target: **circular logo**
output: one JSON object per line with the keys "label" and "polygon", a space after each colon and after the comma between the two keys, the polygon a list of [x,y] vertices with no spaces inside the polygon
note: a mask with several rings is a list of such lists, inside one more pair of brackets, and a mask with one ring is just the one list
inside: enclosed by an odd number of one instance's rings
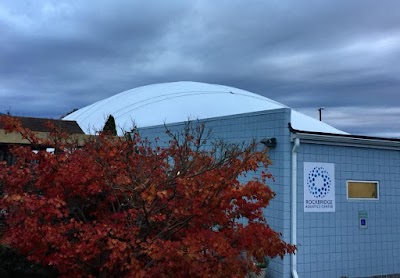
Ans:
{"label": "circular logo", "polygon": [[309,191],[315,198],[321,198],[325,197],[328,192],[330,191],[332,183],[328,172],[322,167],[315,167],[308,173],[307,183]]}

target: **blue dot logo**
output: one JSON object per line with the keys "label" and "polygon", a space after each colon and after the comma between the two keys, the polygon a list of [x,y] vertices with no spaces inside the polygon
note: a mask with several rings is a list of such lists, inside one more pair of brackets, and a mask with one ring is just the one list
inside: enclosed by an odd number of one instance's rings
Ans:
{"label": "blue dot logo", "polygon": [[322,167],[314,167],[309,173],[307,179],[307,183],[309,191],[315,198],[323,198],[328,194],[331,189],[332,183],[329,173]]}

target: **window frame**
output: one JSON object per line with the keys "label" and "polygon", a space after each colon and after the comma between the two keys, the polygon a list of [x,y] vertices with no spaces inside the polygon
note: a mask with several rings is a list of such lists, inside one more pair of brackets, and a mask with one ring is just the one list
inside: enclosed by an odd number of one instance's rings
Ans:
{"label": "window frame", "polygon": [[[347,180],[346,183],[346,196],[348,201],[378,201],[380,198],[380,185],[379,181],[373,180]],[[349,183],[375,183],[376,185],[377,198],[354,198],[349,196]]]}

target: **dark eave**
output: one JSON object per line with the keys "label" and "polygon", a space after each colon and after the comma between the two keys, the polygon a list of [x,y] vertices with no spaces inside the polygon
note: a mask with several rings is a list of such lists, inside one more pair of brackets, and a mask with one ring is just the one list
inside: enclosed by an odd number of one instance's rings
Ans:
{"label": "dark eave", "polygon": [[[60,130],[69,134],[84,134],[83,130],[79,126],[76,121],[71,121],[51,119],[42,118],[26,117],[12,117],[17,119],[21,122],[22,126],[36,132],[51,132],[47,124],[50,123]],[[2,128],[2,124],[0,120],[0,129]]]}
{"label": "dark eave", "polygon": [[291,122],[288,125],[293,138],[297,137],[304,143],[334,145],[347,146],[368,148],[391,149],[400,150],[400,139],[393,138],[377,137],[360,135],[342,134],[328,133],[308,131],[299,130],[292,127]]}

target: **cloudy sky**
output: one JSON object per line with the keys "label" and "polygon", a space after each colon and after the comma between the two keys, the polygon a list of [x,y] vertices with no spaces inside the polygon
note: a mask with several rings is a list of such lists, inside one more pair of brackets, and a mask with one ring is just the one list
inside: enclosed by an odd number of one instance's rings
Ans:
{"label": "cloudy sky", "polygon": [[378,136],[400,136],[400,1],[388,1],[277,0],[161,1],[119,1],[1,0],[0,5],[0,112],[10,112],[15,115],[57,118],[75,108],[79,108],[128,89],[154,83],[188,80],[229,85],[266,96],[314,117],[318,117],[317,107],[325,107],[322,120],[350,133]]}

